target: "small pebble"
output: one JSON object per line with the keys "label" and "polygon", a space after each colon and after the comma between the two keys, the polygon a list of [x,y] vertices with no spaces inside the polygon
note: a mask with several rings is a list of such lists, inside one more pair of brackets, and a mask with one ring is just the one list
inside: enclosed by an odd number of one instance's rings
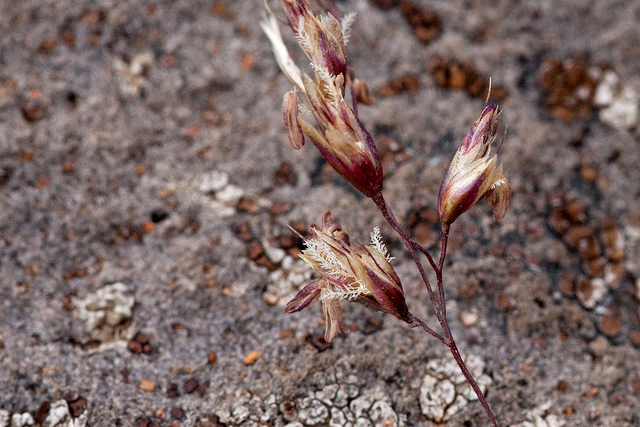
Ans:
{"label": "small pebble", "polygon": [[154,382],[149,380],[144,379],[140,381],[140,385],[139,386],[142,390],[147,391],[153,391],[155,387],[155,383]]}
{"label": "small pebble", "polygon": [[250,351],[243,360],[246,365],[250,365],[254,363],[261,357],[262,353],[263,352],[257,351]]}
{"label": "small pebble", "polygon": [[615,336],[620,333],[621,329],[620,321],[616,318],[610,315],[603,315],[598,322],[598,326],[601,332],[610,337]]}

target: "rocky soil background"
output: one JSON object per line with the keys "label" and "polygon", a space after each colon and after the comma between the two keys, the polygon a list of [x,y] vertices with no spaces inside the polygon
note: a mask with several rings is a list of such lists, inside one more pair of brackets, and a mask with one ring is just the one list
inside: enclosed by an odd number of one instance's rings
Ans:
{"label": "rocky soil background", "polygon": [[[487,426],[486,416],[457,372],[445,348],[419,330],[412,330],[394,319],[351,304],[344,308],[349,334],[326,344],[319,307],[284,316],[283,305],[311,275],[297,257],[302,243],[287,226],[303,231],[331,209],[357,239],[365,240],[374,226],[381,226],[414,313],[436,324],[419,279],[400,243],[373,208],[328,168],[312,146],[294,152],[287,143],[280,111],[282,95],[292,87],[278,69],[258,24],[265,12],[261,1],[202,0],[60,1],[27,0],[0,4],[0,426],[84,426],[430,425]],[[483,386],[502,426],[640,426],[640,145],[638,118],[640,74],[640,1],[436,1],[352,0],[338,3],[343,10],[357,12],[349,46],[350,67],[370,86],[376,105],[361,108],[361,117],[379,145],[386,172],[385,190],[390,203],[417,239],[437,253],[436,193],[444,170],[464,135],[481,111],[490,77],[508,129],[500,154],[513,189],[512,206],[505,219],[497,224],[483,202],[456,222],[448,256],[446,281],[453,334]],[[292,35],[284,35],[298,59]]]}

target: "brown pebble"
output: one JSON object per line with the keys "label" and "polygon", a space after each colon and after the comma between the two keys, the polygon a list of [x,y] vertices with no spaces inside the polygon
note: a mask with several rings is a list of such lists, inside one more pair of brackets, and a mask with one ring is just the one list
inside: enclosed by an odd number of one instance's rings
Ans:
{"label": "brown pebble", "polygon": [[204,397],[209,389],[210,383],[209,381],[205,381],[201,383],[200,384],[194,393],[200,397]]}
{"label": "brown pebble", "polygon": [[295,336],[295,334],[293,330],[289,329],[285,329],[280,331],[280,339],[293,339]]}
{"label": "brown pebble", "polygon": [[588,183],[590,183],[594,182],[597,177],[598,173],[596,168],[592,166],[583,166],[580,171],[580,175],[582,180]]}
{"label": "brown pebble", "polygon": [[285,235],[277,237],[277,241],[278,245],[283,249],[289,249],[296,246],[297,245],[300,238],[296,236],[292,235]]}
{"label": "brown pebble", "polygon": [[21,111],[24,119],[29,123],[33,123],[40,120],[44,117],[46,113],[45,109],[42,105],[35,103],[37,104],[30,104],[23,107]]}
{"label": "brown pebble", "polygon": [[142,379],[144,380],[141,380],[139,386],[142,390],[147,391],[153,391],[155,387],[155,383],[152,381],[146,379]]}
{"label": "brown pebble", "polygon": [[569,383],[565,381],[559,381],[556,387],[556,388],[559,392],[564,393],[568,391],[569,389]]}
{"label": "brown pebble", "polygon": [[599,319],[598,326],[602,333],[610,337],[616,336],[621,330],[621,326],[620,321],[616,318],[610,315],[604,315]]}
{"label": "brown pebble", "polygon": [[[489,79],[476,71],[474,66],[469,62],[457,62],[453,60],[436,56],[432,56],[427,63],[427,68],[439,87],[446,88],[464,90],[472,97],[486,97],[489,89]],[[491,97],[498,100],[504,99],[508,96],[508,92],[504,87],[494,86],[492,88]]]}
{"label": "brown pebble", "polygon": [[44,401],[40,406],[37,412],[36,411],[35,419],[36,423],[42,424],[42,423],[46,418],[48,414],[51,407],[50,401]]}
{"label": "brown pebble", "polygon": [[48,54],[56,47],[58,42],[55,38],[48,38],[44,40],[43,40],[40,45],[40,52],[44,54]]}
{"label": "brown pebble", "polygon": [[262,353],[261,351],[257,351],[253,350],[255,351],[250,351],[245,357],[243,360],[246,365],[250,365],[253,364],[261,357]]}
{"label": "brown pebble", "polygon": [[276,171],[274,175],[274,185],[280,186],[288,184],[290,185],[295,186],[297,182],[297,176],[292,166],[288,162],[283,162]]}
{"label": "brown pebble", "polygon": [[196,391],[199,385],[198,379],[192,378],[186,381],[184,385],[184,389],[186,393],[192,393]]}
{"label": "brown pebble", "polygon": [[415,36],[423,43],[429,43],[441,34],[441,25],[440,20],[436,14],[430,11],[421,8],[409,0],[400,1],[400,8],[403,15],[411,27],[413,28]]}
{"label": "brown pebble", "polygon": [[597,395],[599,391],[599,388],[597,387],[592,387],[592,388],[585,392],[583,395],[584,398],[591,398]]}
{"label": "brown pebble", "polygon": [[609,397],[609,402],[611,406],[617,406],[624,402],[624,397],[618,392],[613,392]]}
{"label": "brown pebble", "polygon": [[137,417],[135,421],[135,426],[138,427],[160,427],[160,425],[157,421],[153,420],[152,420],[148,417]]}
{"label": "brown pebble", "polygon": [[636,394],[640,394],[640,378],[635,377],[637,378],[629,378],[628,383],[628,388],[631,393]]}
{"label": "brown pebble", "polygon": [[225,12],[226,10],[226,6],[224,2],[222,1],[216,1],[213,5],[211,9],[214,16],[218,16],[218,17],[222,16]]}
{"label": "brown pebble", "polygon": [[605,229],[603,225],[603,230],[601,233],[601,238],[604,244],[607,249],[611,248],[611,249],[615,248],[618,244],[619,236],[617,229],[613,228],[606,228]]}
{"label": "brown pebble", "polygon": [[410,74],[406,74],[390,81],[385,84],[378,89],[378,94],[383,97],[395,96],[401,93],[412,93],[417,92],[420,88],[420,84],[418,78]]}
{"label": "brown pebble", "polygon": [[377,317],[368,317],[366,321],[365,325],[362,331],[364,335],[368,335],[373,334],[381,330],[383,326],[383,322],[381,318]]}
{"label": "brown pebble", "polygon": [[173,322],[171,325],[171,327],[174,332],[178,332],[186,330],[186,327],[180,322]]}
{"label": "brown pebble", "polygon": [[595,235],[591,235],[585,239],[580,240],[578,244],[578,250],[584,260],[591,260],[601,255],[602,249],[600,244],[598,240]]}
{"label": "brown pebble", "polygon": [[252,53],[247,53],[240,58],[240,66],[243,71],[248,71],[252,69],[255,65],[256,64],[256,60],[255,55],[251,54]]}
{"label": "brown pebble", "polygon": [[253,239],[253,235],[248,225],[246,224],[241,224],[237,226],[236,232],[241,239],[245,242],[249,242]]}
{"label": "brown pebble", "polygon": [[297,259],[300,255],[302,252],[302,250],[301,249],[297,247],[292,247],[294,248],[287,249],[287,253],[292,257]]}
{"label": "brown pebble", "polygon": [[629,336],[631,343],[636,346],[640,346],[640,331],[639,331],[635,330],[637,331],[632,331]]}
{"label": "brown pebble", "polygon": [[75,170],[75,166],[73,162],[68,161],[63,163],[62,170],[64,174],[70,174]]}
{"label": "brown pebble", "polygon": [[289,203],[283,202],[275,202],[270,209],[270,214],[274,216],[278,216],[283,214],[287,212],[291,209],[291,205]]}
{"label": "brown pebble", "polygon": [[150,334],[144,334],[138,331],[134,336],[128,343],[127,347],[132,353],[141,354],[150,354],[152,351],[150,340],[153,336]]}
{"label": "brown pebble", "polygon": [[499,310],[504,312],[506,313],[510,313],[516,310],[515,300],[507,295],[503,293],[502,293],[498,295],[497,300],[497,305]]}
{"label": "brown pebble", "polygon": [[591,72],[588,57],[580,54],[561,62],[558,58],[550,57],[545,59],[541,67],[539,83],[543,91],[542,104],[547,107],[553,116],[569,124],[577,118],[587,118],[593,110],[593,96],[598,82]]}
{"label": "brown pebble", "polygon": [[207,360],[207,364],[211,365],[216,363],[217,359],[217,355],[215,351],[210,351],[208,354]]}
{"label": "brown pebble", "polygon": [[567,232],[563,236],[563,241],[568,245],[574,249],[578,249],[581,241],[590,237],[594,235],[593,231],[590,227],[583,225],[576,225],[570,227]]}
{"label": "brown pebble", "polygon": [[314,347],[320,352],[322,352],[330,348],[333,346],[332,342],[329,342],[324,339],[324,334],[309,334],[304,340]]}
{"label": "brown pebble", "polygon": [[562,294],[567,297],[573,297],[575,294],[575,284],[574,286],[575,277],[572,275],[566,275],[561,278],[559,286],[559,289]]}
{"label": "brown pebble", "polygon": [[237,205],[237,209],[242,212],[246,212],[252,214],[258,213],[260,211],[260,207],[258,203],[253,199],[246,197],[241,197]]}
{"label": "brown pebble", "polygon": [[255,260],[255,263],[260,266],[266,267],[269,271],[274,271],[279,267],[265,255],[262,255]]}
{"label": "brown pebble", "polygon": [[601,277],[604,273],[606,264],[606,260],[603,258],[597,258],[591,260],[584,264],[584,272],[589,276],[593,278]]}
{"label": "brown pebble", "polygon": [[169,384],[169,385],[167,389],[166,396],[169,398],[174,398],[179,397],[180,393],[179,395],[178,385],[174,383]]}
{"label": "brown pebble", "polygon": [[183,419],[185,415],[185,411],[182,408],[178,407],[173,407],[170,412],[171,412],[172,419],[173,418],[177,420],[181,420]]}
{"label": "brown pebble", "polygon": [[79,417],[84,411],[87,405],[87,400],[84,398],[76,394],[69,397],[66,400],[69,407],[69,411],[72,417],[75,418]]}
{"label": "brown pebble", "polygon": [[582,201],[576,198],[569,198],[566,202],[564,210],[569,219],[574,223],[581,223],[585,221],[585,216],[586,204]]}
{"label": "brown pebble", "polygon": [[252,260],[256,260],[261,256],[264,254],[264,249],[258,240],[253,240],[247,245],[248,257]]}
{"label": "brown pebble", "polygon": [[220,423],[220,418],[216,415],[209,415],[202,419],[199,419],[196,424],[196,427],[225,427],[225,424]]}
{"label": "brown pebble", "polygon": [[564,213],[559,209],[555,209],[551,214],[548,219],[549,226],[559,235],[563,235],[568,230],[571,225],[569,219],[565,217]]}

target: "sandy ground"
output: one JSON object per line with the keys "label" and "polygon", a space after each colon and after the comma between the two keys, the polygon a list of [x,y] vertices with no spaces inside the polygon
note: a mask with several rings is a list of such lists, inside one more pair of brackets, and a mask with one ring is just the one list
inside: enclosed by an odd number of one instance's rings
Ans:
{"label": "sandy ground", "polygon": [[[300,245],[286,225],[305,228],[331,209],[360,241],[376,226],[381,226],[413,312],[435,325],[436,321],[408,254],[372,205],[331,172],[311,145],[295,152],[287,143],[280,111],[282,95],[292,87],[278,69],[257,21],[264,15],[262,1],[26,0],[0,3],[0,411],[0,417],[29,418],[52,425],[130,426],[259,425],[431,425],[434,418],[450,416],[449,426],[488,425],[480,403],[463,401],[464,384],[456,386],[432,409],[428,404],[430,385],[458,383],[446,349],[424,333],[355,304],[345,304],[344,317],[350,333],[326,346],[319,306],[286,316],[282,306],[312,274],[295,256]],[[434,13],[416,24],[418,35],[433,29],[432,40],[422,43],[397,4],[383,10],[367,0],[353,0],[339,5],[357,13],[349,46],[350,68],[369,85],[377,104],[361,108],[361,118],[385,154],[385,193],[399,218],[436,254],[436,195],[441,177],[460,140],[482,110],[484,98],[469,82],[492,78],[508,130],[500,155],[513,189],[512,206],[504,221],[495,222],[483,202],[455,223],[445,272],[451,325],[462,351],[482,377],[500,426],[640,426],[640,167],[638,118],[632,115],[640,85],[640,1],[415,1],[419,8]],[[47,405],[61,407],[63,421],[55,422]]]}

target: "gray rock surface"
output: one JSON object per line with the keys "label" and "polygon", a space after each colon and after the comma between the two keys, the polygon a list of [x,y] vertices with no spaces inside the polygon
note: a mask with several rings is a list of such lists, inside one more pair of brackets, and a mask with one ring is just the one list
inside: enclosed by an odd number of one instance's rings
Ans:
{"label": "gray rock surface", "polygon": [[[429,426],[419,397],[432,360],[450,360],[445,348],[425,334],[355,304],[344,305],[344,320],[350,332],[327,347],[319,338],[324,330],[318,306],[287,316],[281,307],[308,277],[295,258],[296,243],[288,225],[319,223],[325,210],[332,210],[354,237],[364,241],[375,226],[380,227],[406,291],[410,310],[433,325],[437,324],[410,258],[373,206],[327,169],[312,144],[294,152],[286,140],[280,109],[282,97],[292,86],[278,69],[258,22],[265,13],[260,0],[62,1],[21,0],[0,3],[0,386],[0,423],[45,422],[42,403],[66,401],[73,421],[86,416],[87,425],[256,425]],[[428,44],[419,42],[398,6],[382,10],[367,0],[347,0],[339,6],[357,13],[348,48],[351,69],[369,84],[377,104],[360,108],[361,119],[376,141],[393,140],[397,150],[386,159],[385,194],[403,224],[427,224],[421,235],[428,240],[440,179],[459,142],[481,111],[485,97],[438,85],[427,64],[435,56],[472,64],[476,72],[507,91],[500,103],[508,130],[500,155],[513,190],[512,205],[505,219],[497,224],[483,201],[456,222],[445,268],[451,327],[464,356],[483,361],[488,398],[502,426],[640,426],[640,317],[637,285],[640,281],[640,142],[633,104],[640,90],[640,0],[451,2],[414,1],[440,18],[442,33]],[[612,69],[618,79],[605,103],[575,118],[556,100],[547,98],[540,79],[544,63],[554,56],[569,69],[564,85],[570,85],[571,57],[586,52],[588,73]],[[73,307],[116,281],[126,284],[135,303],[119,325],[137,333],[124,345],[108,346],[102,334],[85,337],[84,323],[74,317]],[[448,426],[488,425],[480,403],[472,400],[451,415]],[[408,73],[419,86],[390,96],[379,95],[382,88]],[[300,60],[291,33],[284,38]]]}

